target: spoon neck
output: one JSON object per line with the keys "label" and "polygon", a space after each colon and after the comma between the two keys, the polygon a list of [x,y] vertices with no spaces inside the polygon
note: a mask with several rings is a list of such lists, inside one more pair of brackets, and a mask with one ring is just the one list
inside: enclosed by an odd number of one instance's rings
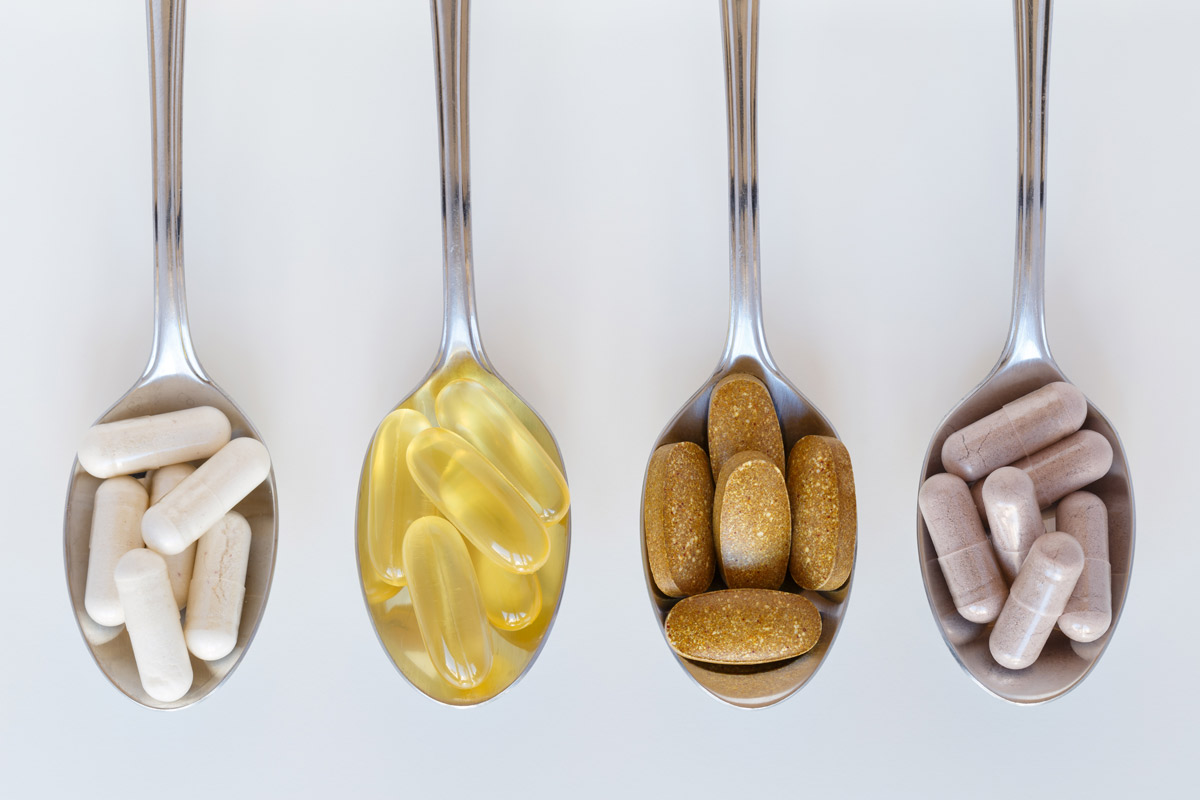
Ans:
{"label": "spoon neck", "polygon": [[725,68],[730,182],[730,320],[723,361],[727,363],[739,355],[756,355],[769,359],[762,321],[757,210],[756,97],[757,70],[758,0],[722,0],[721,5]]}
{"label": "spoon neck", "polygon": [[1045,227],[1048,76],[1051,17],[1051,0],[1014,0],[1016,55],[1018,96],[1019,174],[1014,289],[1012,320],[1004,356],[1009,359],[1050,358],[1044,320]]}
{"label": "spoon neck", "polygon": [[147,0],[150,100],[152,124],[152,165],[155,255],[154,336],[151,355],[144,376],[190,369],[203,376],[192,346],[188,324],[184,281],[181,152],[185,0]]}

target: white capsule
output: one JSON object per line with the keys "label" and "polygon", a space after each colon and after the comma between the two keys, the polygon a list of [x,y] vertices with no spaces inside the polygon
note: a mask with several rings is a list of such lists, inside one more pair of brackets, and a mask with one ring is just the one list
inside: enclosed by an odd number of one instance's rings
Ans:
{"label": "white capsule", "polygon": [[204,463],[159,502],[147,511],[142,520],[142,536],[148,546],[163,554],[173,554],[181,552],[210,528],[266,478],[270,470],[270,460],[266,447],[253,438],[238,438],[229,443]]}
{"label": "white capsule", "polygon": [[125,612],[126,623],[141,684],[149,696],[161,702],[173,702],[187,693],[192,684],[193,674],[165,563],[160,555],[143,547],[126,553],[117,565],[114,577]]}
{"label": "white capsule", "polygon": [[203,406],[172,412],[95,425],[85,433],[78,452],[79,463],[92,475],[101,478],[133,473],[188,461],[208,458],[230,441],[231,427],[228,418],[215,407]]}
{"label": "white capsule", "polygon": [[147,492],[137,480],[126,476],[105,479],[97,488],[94,501],[84,602],[85,609],[93,621],[103,626],[118,626],[126,620],[113,578],[113,572],[119,560],[130,550],[142,548],[140,523],[148,504]]}
{"label": "white capsule", "polygon": [[208,661],[217,660],[229,654],[236,646],[245,592],[245,583],[250,553],[251,529],[245,518],[232,510],[198,540],[195,568],[190,587],[184,633],[188,649],[198,658]]}
{"label": "white capsule", "polygon": [[[196,543],[192,543],[180,553],[171,555],[164,555],[174,596],[180,610],[186,605],[196,552]],[[156,470],[153,474],[150,486],[150,504],[154,505],[173,489],[185,478],[194,472],[195,468],[188,464],[175,464]]]}

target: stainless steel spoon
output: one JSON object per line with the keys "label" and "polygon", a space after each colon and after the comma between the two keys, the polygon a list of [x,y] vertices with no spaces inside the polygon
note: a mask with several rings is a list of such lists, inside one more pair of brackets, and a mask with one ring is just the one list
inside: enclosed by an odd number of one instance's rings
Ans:
{"label": "stainless steel spoon", "polygon": [[[941,456],[942,444],[951,433],[1001,408],[1005,404],[1048,383],[1067,379],[1049,353],[1044,323],[1045,183],[1046,117],[1048,90],[1048,63],[1051,23],[1051,0],[1014,0],[1019,112],[1019,185],[1014,299],[1010,332],[1000,359],[985,379],[946,416],[931,440],[920,480],[943,471]],[[1021,704],[1043,703],[1067,692],[1083,680],[1097,662],[1117,626],[1124,603],[1134,546],[1134,503],[1126,455],[1116,431],[1104,415],[1089,401],[1084,428],[1103,434],[1111,443],[1114,456],[1111,470],[1087,489],[1102,498],[1108,510],[1113,614],[1109,631],[1094,643],[1073,643],[1056,629],[1035,664],[1018,672],[998,666],[989,654],[988,639],[991,627],[968,622],[955,612],[930,538],[918,509],[917,533],[919,557],[927,595],[943,636],[954,657],[982,688],[1002,699]]]}
{"label": "stainless steel spoon", "polygon": [[[98,419],[96,424],[203,405],[216,406],[230,419],[234,437],[262,438],[243,412],[205,373],[194,351],[188,326],[184,285],[181,198],[181,122],[185,0],[147,0],[152,124],[155,231],[155,328],[151,354],[145,370],[133,387]],[[277,500],[274,473],[235,507],[251,524],[252,539],[245,598],[237,644],[229,655],[211,663],[191,657],[194,678],[191,690],[177,701],[164,703],[149,697],[141,686],[125,626],[103,627],[92,621],[83,608],[94,493],[101,481],[84,471],[75,460],[68,488],[64,527],[64,559],[69,593],[80,629],[96,663],[112,684],[134,701],[155,709],[178,709],[200,701],[220,685],[239,664],[259,625],[270,589],[277,544]]]}
{"label": "stainless steel spoon", "polygon": [[[837,437],[831,423],[781,373],[768,350],[762,322],[757,214],[756,91],[758,0],[721,0],[724,46],[730,165],[730,275],[731,297],[728,333],[724,351],[713,375],[669,422],[651,450],[678,441],[706,442],[708,402],[715,384],[731,373],[749,373],[763,381],[772,397],[781,425],[786,452],[803,436],[814,434]],[[748,667],[725,667],[677,658],[684,670],[712,695],[733,705],[750,708],[775,704],[799,690],[819,668],[839,631],[854,573],[843,587],[833,592],[802,591],[819,609],[824,627],[819,642],[807,654],[787,661]],[[647,589],[661,627],[676,601],[660,592],[652,579],[645,544],[644,521],[641,530],[643,564]],[[789,577],[784,588],[801,593]],[[711,589],[725,588],[718,575]]]}
{"label": "stainless steel spoon", "polygon": [[[431,0],[438,100],[442,186],[444,265],[444,323],[442,341],[432,367],[413,392],[395,407],[419,410],[430,422],[436,419],[433,402],[441,388],[455,379],[469,378],[486,386],[515,414],[565,474],[558,445],[541,418],[498,375],[485,354],[477,328],[471,254],[467,84],[469,0]],[[473,705],[492,699],[521,678],[541,653],[559,606],[566,573],[572,513],[550,528],[551,557],[537,573],[543,599],[541,613],[530,626],[515,632],[490,629],[494,657],[491,670],[479,686],[464,690],[446,683],[436,672],[422,642],[407,587],[399,588],[383,582],[372,567],[367,548],[367,498],[371,447],[367,448],[360,483],[356,532],[358,563],[365,601],[380,642],[402,675],[427,696],[449,705]]]}

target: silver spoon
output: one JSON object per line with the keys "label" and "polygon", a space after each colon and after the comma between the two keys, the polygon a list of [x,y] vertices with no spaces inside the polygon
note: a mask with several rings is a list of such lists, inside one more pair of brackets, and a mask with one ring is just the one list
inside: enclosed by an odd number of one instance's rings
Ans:
{"label": "silver spoon", "polygon": [[[183,264],[181,196],[181,119],[185,0],[147,0],[152,124],[155,231],[155,328],[151,354],[145,370],[133,387],[97,420],[97,424],[203,405],[217,407],[229,418],[234,437],[247,436],[262,440],[256,429],[236,405],[205,373],[194,352],[187,320]],[[178,709],[200,701],[220,685],[239,664],[259,625],[270,589],[277,544],[277,500],[274,473],[235,507],[251,524],[252,540],[243,611],[237,643],[230,655],[211,663],[192,657],[193,687],[178,701],[163,703],[148,696],[141,686],[128,636],[123,627],[102,627],[90,619],[83,607],[94,493],[101,481],[83,470],[76,459],[68,488],[64,527],[64,558],[69,594],[80,629],[96,663],[115,687],[136,702],[155,709]]]}
{"label": "silver spoon", "polygon": [[[469,0],[431,0],[438,100],[442,186],[444,265],[444,323],[442,340],[433,365],[414,391],[395,407],[419,410],[431,422],[435,420],[434,399],[446,383],[465,377],[485,385],[524,425],[565,474],[558,444],[540,417],[498,375],[485,354],[478,331],[472,273],[470,211],[467,85]],[[451,705],[476,705],[495,697],[521,678],[540,654],[558,610],[566,573],[572,513],[550,528],[551,548],[549,560],[536,572],[542,595],[542,611],[531,625],[515,632],[490,628],[494,663],[483,682],[471,689],[454,688],[437,674],[421,640],[407,587],[396,587],[382,581],[372,567],[367,548],[367,499],[371,447],[367,448],[360,483],[356,531],[358,563],[365,601],[380,643],[404,678],[432,699]]]}
{"label": "silver spoon", "polygon": [[[814,434],[837,437],[831,423],[781,373],[768,350],[762,322],[757,214],[756,91],[758,0],[721,0],[724,45],[730,166],[730,277],[731,295],[728,333],[724,351],[713,375],[670,421],[650,451],[677,441],[706,442],[708,403],[714,386],[730,373],[748,373],[762,380],[772,397],[781,426],[786,452],[803,436]],[[781,701],[802,688],[823,662],[841,626],[854,573],[843,587],[833,592],[802,591],[788,578],[784,588],[801,593],[817,605],[823,624],[820,640],[807,654],[788,661],[749,667],[725,667],[676,658],[685,671],[712,695],[733,705],[750,708],[767,706]],[[660,626],[677,600],[660,593],[652,577],[646,550],[644,522],[641,530],[644,577]],[[724,588],[718,575],[711,590]]]}
{"label": "silver spoon", "polygon": [[[1045,185],[1046,116],[1048,89],[1048,61],[1051,25],[1051,0],[1014,0],[1019,110],[1019,188],[1014,298],[1010,332],[1000,359],[985,379],[946,416],[931,440],[920,480],[943,471],[941,456],[942,444],[951,433],[1001,408],[1005,404],[1053,381],[1068,381],[1050,354],[1044,325]],[[918,509],[918,548],[927,595],[948,648],[971,677],[986,691],[1013,703],[1030,704],[1045,702],[1066,693],[1084,679],[1097,662],[1117,625],[1126,595],[1134,545],[1134,503],[1126,455],[1115,430],[1105,416],[1089,401],[1084,428],[1103,434],[1113,447],[1113,466],[1101,480],[1086,487],[1103,500],[1108,510],[1112,580],[1112,623],[1107,633],[1094,643],[1076,644],[1055,630],[1036,663],[1018,672],[998,666],[989,654],[988,639],[991,628],[966,621],[955,613],[931,540]]]}

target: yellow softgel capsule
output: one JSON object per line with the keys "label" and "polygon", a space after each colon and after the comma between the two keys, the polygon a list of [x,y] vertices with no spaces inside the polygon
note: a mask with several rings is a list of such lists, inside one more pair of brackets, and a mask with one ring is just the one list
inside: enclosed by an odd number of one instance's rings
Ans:
{"label": "yellow softgel capsule", "polygon": [[402,539],[403,564],[412,605],[425,648],[439,674],[450,684],[463,689],[473,688],[484,680],[492,666],[493,653],[479,586],[467,547],[456,529],[447,521],[438,517],[422,517],[411,524]]}
{"label": "yellow softgel capsule", "polygon": [[427,516],[436,516],[436,509],[412,478],[406,459],[408,446],[417,434],[430,428],[431,424],[423,414],[410,409],[398,409],[388,414],[380,424],[371,447],[368,494],[367,535],[368,553],[372,566],[382,581],[395,586],[404,586],[405,576],[402,564],[402,545],[404,534],[415,520]]}
{"label": "yellow softgel capsule", "polygon": [[437,508],[468,540],[498,565],[511,571],[526,574],[536,572],[546,561],[550,553],[549,537],[539,518],[512,485],[478,450],[457,434],[443,428],[431,428],[417,433],[407,449],[407,463],[413,478]]}
{"label": "yellow softgel capsule", "polygon": [[439,426],[452,430],[470,443],[510,481],[547,526],[558,521],[566,514],[569,504],[569,492],[566,479],[555,463],[520,420],[507,408],[493,392],[474,380],[460,379],[449,383],[438,393],[435,403],[436,415]]}
{"label": "yellow softgel capsule", "polygon": [[479,585],[487,619],[496,629],[513,631],[525,628],[537,618],[542,609],[542,593],[537,575],[515,573],[498,565],[475,547],[468,547]]}

